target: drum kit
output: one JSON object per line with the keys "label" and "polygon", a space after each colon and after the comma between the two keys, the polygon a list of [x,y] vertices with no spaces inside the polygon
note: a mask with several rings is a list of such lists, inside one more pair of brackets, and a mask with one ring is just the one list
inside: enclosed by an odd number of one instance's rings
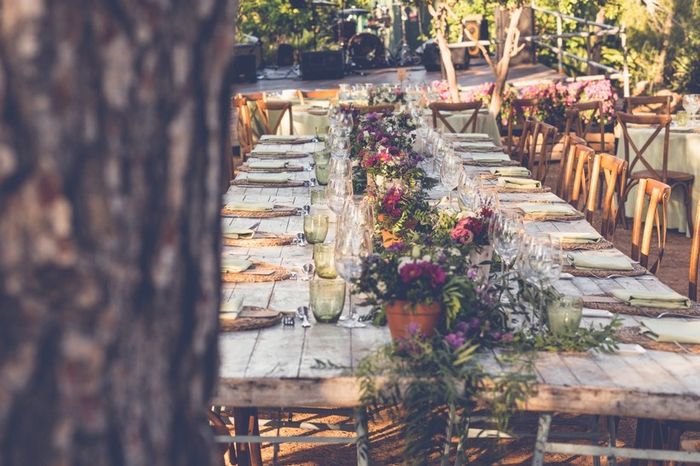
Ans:
{"label": "drum kit", "polygon": [[[392,18],[389,7],[375,3],[374,9],[370,10],[359,8],[347,8],[341,7],[336,11],[332,34],[333,38],[341,47],[345,54],[345,61],[347,70],[374,68],[389,65],[412,65],[420,63],[420,58],[408,49],[405,32],[406,10],[402,3],[398,3],[401,13],[401,43],[396,54],[392,54],[387,47],[390,38],[392,27]],[[335,4],[324,0],[314,0],[312,5],[320,7],[335,7]],[[411,60],[406,59],[410,55]]]}

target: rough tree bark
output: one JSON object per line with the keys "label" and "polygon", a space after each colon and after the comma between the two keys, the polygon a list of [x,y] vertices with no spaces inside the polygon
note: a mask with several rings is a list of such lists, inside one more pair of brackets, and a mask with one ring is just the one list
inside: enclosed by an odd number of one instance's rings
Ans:
{"label": "rough tree bark", "polygon": [[451,10],[447,4],[442,3],[438,3],[435,7],[428,5],[429,12],[433,18],[434,29],[441,57],[441,67],[443,78],[447,81],[449,88],[452,102],[459,102],[460,99],[458,83],[450,49],[449,50],[447,39],[445,33],[447,26],[447,16]]}
{"label": "rough tree bark", "polygon": [[202,465],[210,463],[212,450],[202,410],[213,388],[217,366],[216,330],[219,293],[219,229],[220,175],[228,148],[226,143],[228,98],[226,72],[230,50],[234,3],[229,0],[199,0],[195,2],[98,0],[86,1],[0,0],[0,351],[0,465]]}

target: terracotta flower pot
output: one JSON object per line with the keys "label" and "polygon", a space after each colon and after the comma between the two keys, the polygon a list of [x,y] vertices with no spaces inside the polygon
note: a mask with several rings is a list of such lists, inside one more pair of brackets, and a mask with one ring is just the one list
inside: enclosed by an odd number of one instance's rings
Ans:
{"label": "terracotta flower pot", "polygon": [[393,339],[405,338],[409,337],[409,328],[414,327],[424,335],[432,335],[439,322],[442,311],[440,303],[433,303],[429,304],[419,303],[411,303],[407,301],[393,301],[386,304],[385,309],[388,325]]}
{"label": "terracotta flower pot", "polygon": [[401,240],[392,232],[388,230],[384,229],[381,232],[382,236],[383,246],[386,248],[388,248],[395,244],[400,242]]}

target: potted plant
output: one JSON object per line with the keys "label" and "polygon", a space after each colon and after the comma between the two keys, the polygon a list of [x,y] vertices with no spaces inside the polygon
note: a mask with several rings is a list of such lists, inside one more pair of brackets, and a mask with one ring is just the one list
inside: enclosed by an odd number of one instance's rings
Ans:
{"label": "potted plant", "polygon": [[433,335],[436,329],[454,319],[462,307],[462,298],[473,295],[474,283],[464,274],[455,272],[450,257],[440,250],[429,250],[417,246],[409,248],[402,243],[397,243],[383,253],[370,256],[363,261],[361,275],[357,281],[357,292],[364,293],[370,302],[383,308],[391,334],[394,339],[406,338],[418,332],[424,335]]}

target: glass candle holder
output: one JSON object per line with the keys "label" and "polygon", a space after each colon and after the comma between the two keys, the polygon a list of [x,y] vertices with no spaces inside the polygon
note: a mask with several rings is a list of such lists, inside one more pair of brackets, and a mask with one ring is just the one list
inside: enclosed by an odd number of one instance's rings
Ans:
{"label": "glass candle holder", "polygon": [[345,281],[338,279],[322,279],[318,278],[311,281],[309,285],[310,305],[311,310],[317,322],[322,323],[337,323],[345,305]]}
{"label": "glass candle holder", "polygon": [[333,244],[320,243],[314,245],[313,257],[317,275],[322,278],[327,279],[332,279],[337,278],[337,273],[334,260],[334,251],[335,245]]}
{"label": "glass candle holder", "polygon": [[310,214],[303,217],[303,227],[306,240],[310,244],[322,243],[326,238],[328,230],[328,216],[320,214]]}
{"label": "glass candle holder", "polygon": [[328,184],[329,178],[329,161],[323,162],[317,162],[315,165],[315,174],[316,180],[319,185],[324,186]]}
{"label": "glass candle holder", "polygon": [[328,164],[330,160],[331,156],[331,154],[329,150],[323,150],[313,153],[313,155],[314,163],[317,164],[321,163],[322,164]]}
{"label": "glass candle holder", "polygon": [[573,331],[579,327],[582,317],[583,300],[579,297],[564,296],[547,305],[547,314],[548,326],[553,335],[560,335]]}
{"label": "glass candle holder", "polygon": [[322,205],[326,205],[326,188],[320,187],[315,187],[310,189],[311,205],[313,206]]}

